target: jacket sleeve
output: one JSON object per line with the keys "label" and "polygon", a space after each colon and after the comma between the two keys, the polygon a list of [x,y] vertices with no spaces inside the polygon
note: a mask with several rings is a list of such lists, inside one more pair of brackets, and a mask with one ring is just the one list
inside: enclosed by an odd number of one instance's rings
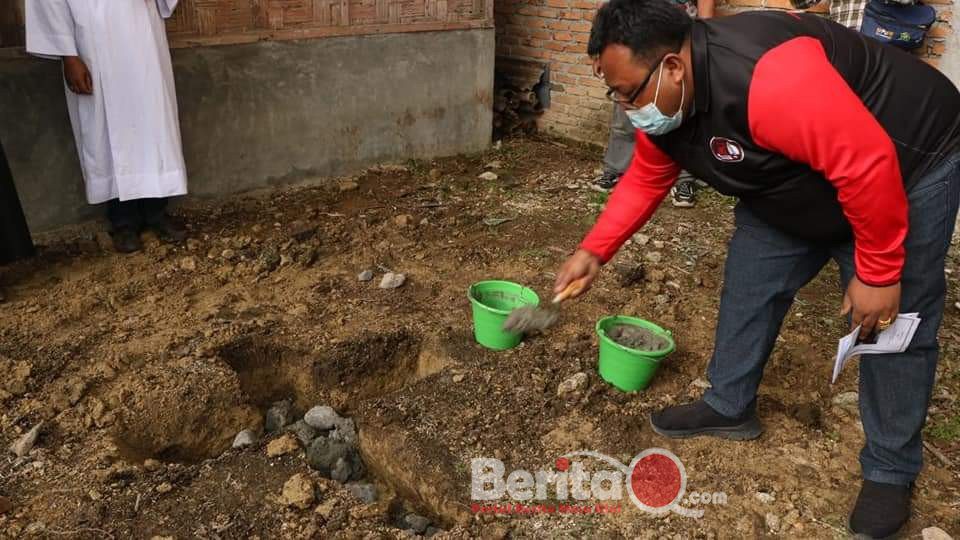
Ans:
{"label": "jacket sleeve", "polygon": [[55,58],[78,55],[75,32],[75,26],[70,7],[66,0],[27,0],[25,6],[26,52],[45,58]]}
{"label": "jacket sleeve", "polygon": [[637,131],[634,154],[629,167],[613,191],[604,210],[591,230],[579,247],[601,258],[604,263],[610,260],[623,243],[647,222],[669,191],[679,174],[679,167],[673,160],[651,142],[645,133]]}
{"label": "jacket sleeve", "polygon": [[756,64],[748,95],[748,123],[753,140],[760,146],[806,164],[823,175],[837,189],[839,202],[854,233],[856,274],[861,281],[872,286],[885,286],[897,283],[900,279],[905,256],[903,244],[908,230],[908,205],[895,146],[888,134],[828,60],[822,44],[814,38],[800,36],[766,52]]}

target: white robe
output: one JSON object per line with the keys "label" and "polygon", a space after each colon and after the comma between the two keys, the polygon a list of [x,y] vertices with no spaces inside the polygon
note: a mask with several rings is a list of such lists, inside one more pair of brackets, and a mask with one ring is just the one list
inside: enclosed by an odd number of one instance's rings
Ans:
{"label": "white robe", "polygon": [[126,200],[175,196],[187,193],[187,177],[182,151],[174,82],[163,17],[170,17],[179,0],[26,0],[26,30],[27,52],[44,57],[79,56],[89,69],[93,82],[93,95],[78,95],[66,89],[67,102],[85,182],[88,202],[95,205],[112,199]]}

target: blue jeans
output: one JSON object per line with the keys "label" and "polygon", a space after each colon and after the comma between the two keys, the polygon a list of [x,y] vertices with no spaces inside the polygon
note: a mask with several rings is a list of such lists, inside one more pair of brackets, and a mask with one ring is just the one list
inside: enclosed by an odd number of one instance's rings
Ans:
{"label": "blue jeans", "polygon": [[[902,271],[900,312],[918,312],[922,321],[908,349],[902,354],[862,355],[859,366],[859,407],[867,441],[859,456],[864,478],[876,482],[905,485],[914,481],[922,466],[922,433],[934,381],[939,348],[937,334],[943,316],[946,288],[944,268],[960,202],[960,153],[945,160],[909,190],[909,230],[905,242],[906,260]],[[753,406],[762,374],[785,317],[797,291],[815,277],[831,258],[838,263],[844,290],[854,275],[853,241],[826,247],[783,234],[752,215],[743,205],[736,206],[736,229],[730,242],[713,355],[707,370],[712,385],[703,399],[720,414],[738,417]],[[828,378],[831,374],[826,364],[809,376]]]}

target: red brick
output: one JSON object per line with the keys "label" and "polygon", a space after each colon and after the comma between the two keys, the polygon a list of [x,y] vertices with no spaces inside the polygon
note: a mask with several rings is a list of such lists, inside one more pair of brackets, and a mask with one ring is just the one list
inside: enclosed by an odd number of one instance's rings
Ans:
{"label": "red brick", "polygon": [[735,7],[763,7],[763,0],[729,0],[727,3],[728,6]]}
{"label": "red brick", "polygon": [[558,95],[551,96],[551,102],[555,101],[558,103],[574,106],[578,105],[578,97],[562,94]]}
{"label": "red brick", "polygon": [[936,41],[931,44],[930,49],[930,54],[941,55],[945,53],[946,47],[945,43],[941,41]]}
{"label": "red brick", "polygon": [[520,45],[539,49],[543,47],[543,41],[531,38],[522,38]]}
{"label": "red brick", "polygon": [[606,84],[603,79],[592,76],[588,77],[584,77],[579,80],[579,84],[587,87],[598,88],[602,88],[605,93],[608,88]]}
{"label": "red brick", "polygon": [[531,6],[527,5],[529,6],[524,6],[519,8],[516,12],[521,15],[538,16],[540,10],[535,6]]}
{"label": "red brick", "polygon": [[563,52],[565,48],[564,44],[553,41],[548,41],[550,42],[545,43],[544,48],[550,50],[550,51]]}
{"label": "red brick", "polygon": [[556,61],[565,63],[574,64],[579,62],[579,55],[567,53],[552,51],[549,55],[550,58]]}
{"label": "red brick", "polygon": [[924,4],[925,3],[930,4],[953,5],[953,0],[925,0]]}
{"label": "red brick", "polygon": [[586,32],[576,32],[572,34],[578,43],[588,43],[589,41],[590,34]]}
{"label": "red brick", "polygon": [[[586,45],[579,43],[565,45],[564,51],[573,53],[577,54],[586,55]],[[582,61],[588,62],[592,64],[592,59],[585,56],[585,60]]]}
{"label": "red brick", "polygon": [[566,21],[549,21],[547,24],[547,28],[554,30],[560,30],[562,31],[569,30],[570,23]]}
{"label": "red brick", "polygon": [[929,30],[927,36],[934,38],[944,38],[952,34],[952,28],[948,25],[941,23],[937,23]]}
{"label": "red brick", "polygon": [[568,66],[566,69],[567,72],[579,75],[593,76],[593,70],[591,66],[583,65],[575,65],[573,66]]}
{"label": "red brick", "polygon": [[560,12],[556,9],[542,8],[537,9],[538,16],[548,19],[555,19],[559,18]]}
{"label": "red brick", "polygon": [[581,96],[586,96],[587,92],[586,88],[576,85],[569,85],[566,89],[568,94],[572,95]]}
{"label": "red brick", "polygon": [[568,32],[558,32],[553,34],[553,39],[559,41],[568,42],[574,39],[572,34]]}
{"label": "red brick", "polygon": [[524,56],[532,58],[547,58],[547,53],[543,50],[538,48],[522,47],[515,47],[513,50],[515,55]]}
{"label": "red brick", "polygon": [[571,7],[581,9],[595,10],[599,7],[600,3],[595,1],[585,0],[573,0],[570,5]]}
{"label": "red brick", "polygon": [[938,19],[943,21],[947,21],[948,22],[952,20],[952,14],[953,12],[949,10],[938,11]]}
{"label": "red brick", "polygon": [[569,3],[568,0],[546,0],[546,6],[554,8],[567,8]]}
{"label": "red brick", "polygon": [[592,22],[595,17],[597,11],[593,10],[589,10],[587,11],[583,11],[582,14],[582,19]]}
{"label": "red brick", "polygon": [[550,31],[543,29],[539,29],[541,30],[536,30],[531,33],[531,37],[542,40],[550,40],[553,36]]}
{"label": "red brick", "polygon": [[581,18],[580,12],[576,11],[564,11],[561,15],[561,19],[572,20],[580,20]]}
{"label": "red brick", "polygon": [[565,74],[551,74],[551,81],[561,84],[570,85],[580,85],[581,83],[579,78],[575,77]]}
{"label": "red brick", "polygon": [[576,32],[590,32],[592,27],[591,23],[585,22],[577,22],[575,23],[571,23],[569,27],[570,30]]}

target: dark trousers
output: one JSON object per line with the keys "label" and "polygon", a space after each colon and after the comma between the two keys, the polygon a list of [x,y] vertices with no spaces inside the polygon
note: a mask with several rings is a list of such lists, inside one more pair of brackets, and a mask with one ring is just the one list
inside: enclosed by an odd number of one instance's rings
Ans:
{"label": "dark trousers", "polygon": [[0,145],[0,265],[34,255],[34,248],[24,215],[19,200],[8,163],[2,147]]}
{"label": "dark trousers", "polygon": [[[900,313],[918,312],[922,320],[907,350],[902,354],[862,355],[859,366],[859,407],[867,443],[859,455],[864,478],[876,482],[906,485],[913,481],[922,467],[922,444],[921,435],[934,382],[939,349],[937,334],[943,315],[946,290],[944,267],[960,203],[960,154],[945,160],[938,168],[928,174],[909,190],[909,231],[905,241],[906,260],[902,271]],[[704,394],[705,402],[722,414],[735,417],[748,409],[755,398],[763,370],[797,291],[815,277],[832,257],[839,265],[844,289],[855,274],[853,242],[830,246],[817,245],[784,234],[761,221],[741,205],[736,208],[736,229],[729,246],[714,352],[707,371],[713,387]],[[811,366],[811,377],[829,378],[830,370],[824,362],[819,370]]]}
{"label": "dark trousers", "polygon": [[117,198],[107,202],[107,215],[112,226],[115,231],[128,229],[138,231],[150,226],[160,224],[165,217],[168,198],[147,198],[120,202]]}

